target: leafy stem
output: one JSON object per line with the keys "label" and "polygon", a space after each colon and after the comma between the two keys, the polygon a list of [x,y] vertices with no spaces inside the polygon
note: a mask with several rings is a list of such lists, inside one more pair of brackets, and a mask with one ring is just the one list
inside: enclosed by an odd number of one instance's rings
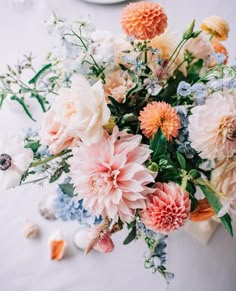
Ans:
{"label": "leafy stem", "polygon": [[30,167],[36,167],[40,165],[45,164],[59,157],[61,157],[69,153],[70,152],[72,151],[70,150],[66,150],[68,151],[63,151],[55,155],[48,157],[47,159],[41,160],[31,163]]}

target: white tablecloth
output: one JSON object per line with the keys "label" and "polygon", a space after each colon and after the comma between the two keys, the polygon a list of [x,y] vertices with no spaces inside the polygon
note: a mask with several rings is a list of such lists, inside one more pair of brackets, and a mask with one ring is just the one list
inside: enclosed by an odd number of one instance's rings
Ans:
{"label": "white tablecloth", "polygon": [[[223,228],[219,227],[210,243],[204,246],[182,230],[171,234],[168,241],[168,268],[175,273],[175,279],[168,287],[159,275],[153,275],[150,271],[143,268],[143,259],[144,245],[141,241],[125,246],[121,245],[126,233],[123,232],[114,236],[116,247],[115,251],[108,255],[101,255],[94,252],[86,257],[73,246],[72,239],[72,234],[78,227],[76,223],[48,222],[41,217],[38,212],[38,203],[43,195],[53,190],[49,188],[41,188],[29,185],[6,192],[0,191],[0,291],[135,291],[153,290],[188,291],[236,291],[236,240],[229,237],[225,232]],[[49,47],[50,42],[43,21],[48,18],[52,10],[57,14],[74,19],[78,16],[89,16],[96,26],[103,29],[112,29],[116,32],[120,32],[119,20],[121,9],[126,3],[111,5],[97,5],[75,0],[32,1],[32,7],[23,13],[18,13],[11,9],[8,1],[0,0],[0,36],[1,42],[0,69],[3,73],[6,63],[12,64],[26,52],[33,51],[34,56],[42,57]],[[236,56],[236,2],[232,0],[201,0],[197,1],[185,0],[163,1],[158,1],[165,6],[169,19],[169,30],[182,31],[194,17],[199,21],[209,15],[220,15],[229,21],[231,29],[230,39],[227,44],[231,56]],[[18,111],[14,112],[6,105],[0,113],[0,126],[1,140],[7,135],[14,134],[24,127],[31,127],[35,126],[28,118]],[[69,244],[67,257],[62,262],[54,262],[49,259],[48,236],[57,229],[62,229]],[[23,236],[23,228],[26,217],[40,226],[41,234],[39,239],[32,241],[26,240]]]}

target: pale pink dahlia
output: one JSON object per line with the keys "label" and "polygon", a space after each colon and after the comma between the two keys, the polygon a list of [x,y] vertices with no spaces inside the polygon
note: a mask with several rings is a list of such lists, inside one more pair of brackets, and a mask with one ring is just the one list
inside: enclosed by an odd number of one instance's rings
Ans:
{"label": "pale pink dahlia", "polygon": [[197,106],[192,109],[192,114],[189,119],[189,129],[190,139],[193,148],[200,152],[200,156],[203,158],[212,159],[212,160],[216,158],[221,159],[233,156],[236,152],[236,97],[229,94],[223,94],[218,92],[212,94],[206,102],[205,105]]}
{"label": "pale pink dahlia", "polygon": [[139,213],[142,221],[146,226],[148,228],[156,232],[159,232],[165,234],[175,230],[183,226],[189,215],[190,211],[190,201],[188,193],[182,191],[180,186],[172,182],[167,183],[156,183],[154,187],[156,191],[148,197],[147,208]]}
{"label": "pale pink dahlia", "polygon": [[131,221],[136,209],[143,209],[146,205],[145,200],[147,195],[153,190],[145,186],[151,182],[154,182],[154,179],[143,164],[148,159],[151,152],[146,145],[141,144],[142,135],[134,135],[128,134],[124,131],[119,132],[117,127],[115,127],[111,136],[105,136],[96,144],[89,146],[83,144],[78,148],[73,151],[73,156],[70,161],[71,167],[70,175],[74,184],[79,197],[83,199],[84,207],[94,214],[101,215],[116,220],[120,217],[122,221],[127,222]]}

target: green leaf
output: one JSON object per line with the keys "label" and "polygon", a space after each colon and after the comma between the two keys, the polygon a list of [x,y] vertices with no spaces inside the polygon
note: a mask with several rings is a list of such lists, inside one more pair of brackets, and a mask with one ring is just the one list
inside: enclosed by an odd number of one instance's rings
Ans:
{"label": "green leaf", "polygon": [[60,167],[56,169],[52,175],[49,180],[49,183],[52,183],[59,179],[64,171],[64,168],[62,167]]}
{"label": "green leaf", "polygon": [[30,112],[29,111],[29,110],[23,100],[18,97],[14,95],[12,97],[11,95],[11,100],[18,102],[22,107],[27,115],[28,115],[31,120],[36,121],[32,116]]}
{"label": "green leaf", "polygon": [[167,142],[166,138],[162,132],[163,131],[159,128],[157,132],[155,134],[150,143],[150,148],[153,152],[152,153],[152,159],[153,161],[157,161],[159,156],[164,154],[166,152],[167,146]]}
{"label": "green leaf", "polygon": [[188,79],[192,81],[193,82],[197,82],[195,81],[199,80],[199,75],[204,63],[202,59],[199,59],[191,65],[188,69]]}
{"label": "green leaf", "polygon": [[193,178],[199,178],[201,176],[198,170],[196,169],[191,169],[188,174],[190,176]]}
{"label": "green leaf", "polygon": [[31,96],[32,98],[36,98],[41,107],[43,111],[44,112],[48,111],[46,110],[43,98],[38,94],[34,93],[32,93]]}
{"label": "green leaf", "polygon": [[128,244],[136,238],[136,226],[134,226],[131,231],[126,238],[123,243],[125,245],[127,245]]}
{"label": "green leaf", "polygon": [[122,64],[119,64],[119,65],[122,70],[127,72],[131,78],[131,79],[133,83],[137,83],[137,77],[134,72],[130,70],[130,69],[126,67]]}
{"label": "green leaf", "polygon": [[29,84],[35,84],[41,75],[53,65],[50,63],[48,64],[47,64],[37,72],[33,78],[29,81]]}
{"label": "green leaf", "polygon": [[181,168],[185,170],[186,168],[186,161],[183,155],[179,152],[177,152],[177,158]]}
{"label": "green leaf", "polygon": [[35,153],[36,153],[38,149],[41,145],[39,141],[28,141],[28,142],[25,147],[25,148],[29,148]]}
{"label": "green leaf", "polygon": [[6,96],[5,94],[0,94],[0,109],[1,109],[3,102]]}
{"label": "green leaf", "polygon": [[[206,185],[199,185],[199,186],[204,194],[209,203],[212,207],[216,213],[218,213],[222,207],[222,205],[218,199],[215,195],[215,193]],[[228,213],[221,217],[220,218],[220,219],[225,228],[230,235],[233,236],[233,231],[231,222],[231,218]]]}
{"label": "green leaf", "polygon": [[74,196],[74,192],[75,188],[74,190],[74,185],[69,183],[67,184],[59,184],[59,187],[61,191],[65,194],[66,194],[71,197]]}

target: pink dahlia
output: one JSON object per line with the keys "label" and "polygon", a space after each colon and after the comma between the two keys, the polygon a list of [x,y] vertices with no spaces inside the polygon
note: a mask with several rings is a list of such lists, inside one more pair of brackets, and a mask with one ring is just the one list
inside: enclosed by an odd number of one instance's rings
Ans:
{"label": "pink dahlia", "polygon": [[83,144],[78,148],[73,151],[73,156],[70,161],[71,167],[70,175],[74,184],[79,197],[83,199],[84,207],[94,214],[101,215],[116,220],[120,217],[122,221],[127,222],[131,221],[136,209],[143,209],[146,205],[145,201],[146,196],[153,190],[145,186],[151,182],[154,182],[154,179],[143,164],[148,159],[151,152],[146,145],[141,144],[142,135],[130,135],[123,131],[119,132],[117,127],[115,127],[111,136],[106,135],[96,144],[89,146]]}
{"label": "pink dahlia", "polygon": [[172,182],[167,183],[155,183],[155,192],[148,197],[147,208],[141,211],[140,214],[142,222],[151,230],[165,234],[175,230],[179,228],[184,224],[188,217],[190,212],[190,201],[188,193],[182,191],[180,186]]}
{"label": "pink dahlia", "polygon": [[205,105],[197,106],[192,109],[192,114],[189,119],[189,129],[190,139],[193,148],[200,152],[200,157],[214,160],[215,158],[222,159],[228,157],[232,157],[236,152],[236,96],[229,94],[223,94],[218,92],[212,94],[206,102]]}

